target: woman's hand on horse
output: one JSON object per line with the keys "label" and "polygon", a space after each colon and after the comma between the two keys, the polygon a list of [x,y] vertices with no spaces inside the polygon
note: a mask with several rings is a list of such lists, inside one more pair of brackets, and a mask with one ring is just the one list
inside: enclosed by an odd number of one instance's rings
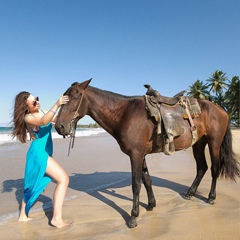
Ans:
{"label": "woman's hand on horse", "polygon": [[60,106],[65,104],[69,101],[69,97],[66,95],[62,95],[57,102],[57,106],[59,106],[60,108]]}

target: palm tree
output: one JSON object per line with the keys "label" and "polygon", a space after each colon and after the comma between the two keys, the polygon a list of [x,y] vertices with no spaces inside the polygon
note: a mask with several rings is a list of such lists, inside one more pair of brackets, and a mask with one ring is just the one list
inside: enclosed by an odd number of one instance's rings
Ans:
{"label": "palm tree", "polygon": [[229,88],[228,89],[226,92],[225,96],[228,112],[229,116],[233,122],[239,126],[240,124],[240,115],[239,117],[240,112],[239,107],[240,109],[240,85],[239,76],[234,76],[228,85]]}
{"label": "palm tree", "polygon": [[211,96],[211,101],[219,105],[220,106],[227,112],[228,108],[228,105],[227,105],[225,93],[221,92],[219,93],[217,93],[219,94],[215,96]]}
{"label": "palm tree", "polygon": [[196,81],[190,86],[189,87],[188,92],[187,90],[187,95],[198,99],[209,99],[210,95],[208,89],[207,91],[208,87],[209,86],[203,84],[203,81],[198,80]]}
{"label": "palm tree", "polygon": [[213,72],[210,77],[210,78],[207,79],[207,82],[211,82],[208,84],[208,88],[209,86],[210,88],[209,92],[212,92],[211,91],[216,93],[216,95],[217,95],[222,92],[225,87],[226,90],[226,83],[225,83],[228,79],[229,78],[225,77],[226,73],[224,73],[221,71],[216,70],[214,74]]}

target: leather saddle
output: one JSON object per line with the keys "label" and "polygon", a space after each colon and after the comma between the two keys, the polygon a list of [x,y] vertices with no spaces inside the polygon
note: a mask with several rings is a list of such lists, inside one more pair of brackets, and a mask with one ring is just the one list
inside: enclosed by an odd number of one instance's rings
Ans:
{"label": "leather saddle", "polygon": [[157,132],[158,136],[163,140],[161,141],[156,141],[163,146],[163,150],[166,155],[172,155],[175,151],[174,141],[173,143],[174,138],[179,136],[183,134],[186,130],[186,126],[185,119],[188,119],[190,124],[193,139],[192,140],[192,146],[195,142],[195,140],[197,133],[192,118],[199,116],[201,112],[199,105],[196,99],[183,96],[186,91],[182,91],[172,97],[162,96],[159,92],[155,90],[149,85],[145,83],[144,87],[148,88],[145,97],[146,103],[146,107],[150,116],[155,118],[156,122],[158,123]]}
{"label": "leather saddle", "polygon": [[154,101],[161,103],[159,104],[164,103],[168,105],[174,105],[178,103],[179,102],[179,98],[183,96],[186,91],[184,90],[175,95],[176,96],[170,97],[162,96],[159,92],[153,89],[150,85],[146,84],[143,86],[148,89],[146,93],[146,95],[152,96],[154,97]]}

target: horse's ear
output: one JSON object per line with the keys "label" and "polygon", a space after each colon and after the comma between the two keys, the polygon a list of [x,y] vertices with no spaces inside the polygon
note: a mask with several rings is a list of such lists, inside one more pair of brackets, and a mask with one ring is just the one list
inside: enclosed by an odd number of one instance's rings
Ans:
{"label": "horse's ear", "polygon": [[90,82],[91,82],[92,78],[90,79],[85,81],[81,83],[79,83],[79,87],[83,89],[86,89]]}

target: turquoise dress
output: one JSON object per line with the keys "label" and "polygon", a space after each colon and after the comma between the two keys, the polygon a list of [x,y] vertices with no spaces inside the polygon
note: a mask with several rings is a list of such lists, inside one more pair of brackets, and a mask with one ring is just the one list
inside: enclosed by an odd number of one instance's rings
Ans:
{"label": "turquoise dress", "polygon": [[50,123],[45,126],[40,126],[38,131],[32,131],[36,139],[32,141],[27,153],[26,157],[26,161],[24,181],[24,194],[23,198],[26,204],[26,208],[25,210],[27,217],[31,207],[32,207],[38,197],[43,191],[50,182],[52,178],[45,174],[48,160],[49,156],[52,156],[53,150],[53,144],[52,140],[51,133],[52,124]]}

